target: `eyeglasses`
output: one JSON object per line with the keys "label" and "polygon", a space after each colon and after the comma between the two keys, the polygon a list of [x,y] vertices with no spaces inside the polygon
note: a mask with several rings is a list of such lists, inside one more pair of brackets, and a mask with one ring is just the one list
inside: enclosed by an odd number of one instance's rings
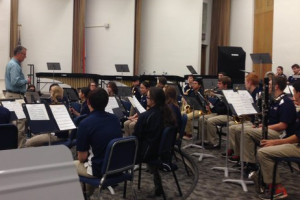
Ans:
{"label": "eyeglasses", "polygon": [[26,53],[19,53],[22,54],[24,56],[26,56]]}

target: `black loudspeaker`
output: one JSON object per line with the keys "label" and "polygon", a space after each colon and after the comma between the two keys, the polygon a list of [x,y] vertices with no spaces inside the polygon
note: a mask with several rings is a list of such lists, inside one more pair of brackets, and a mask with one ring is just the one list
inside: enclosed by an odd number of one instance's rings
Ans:
{"label": "black loudspeaker", "polygon": [[245,75],[246,74],[240,70],[245,70],[246,52],[240,47],[220,46],[218,48],[218,72],[225,72],[227,76],[231,77],[232,83],[233,84],[244,84]]}

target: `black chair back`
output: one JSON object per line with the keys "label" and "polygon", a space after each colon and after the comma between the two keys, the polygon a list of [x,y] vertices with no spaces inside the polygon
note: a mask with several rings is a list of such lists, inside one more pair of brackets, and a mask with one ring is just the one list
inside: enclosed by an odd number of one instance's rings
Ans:
{"label": "black chair back", "polygon": [[162,135],[158,152],[158,154],[162,160],[169,159],[171,158],[175,142],[177,133],[177,128],[175,127],[168,127],[164,128]]}
{"label": "black chair back", "polygon": [[17,127],[13,124],[0,124],[0,138],[1,136],[0,145],[0,150],[16,149],[18,146],[18,131]]}
{"label": "black chair back", "polygon": [[137,151],[138,146],[138,142],[136,137],[134,136],[129,136],[131,137],[119,138],[115,139],[110,142],[107,147],[105,155],[101,173],[105,176],[112,174],[120,173],[134,168]]}

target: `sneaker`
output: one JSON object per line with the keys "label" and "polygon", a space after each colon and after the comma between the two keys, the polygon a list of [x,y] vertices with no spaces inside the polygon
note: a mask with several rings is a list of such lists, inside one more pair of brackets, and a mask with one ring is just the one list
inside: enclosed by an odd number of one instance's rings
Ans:
{"label": "sneaker", "polygon": [[227,161],[235,163],[239,161],[240,160],[240,156],[233,156],[227,159],[229,160]]}
{"label": "sneaker", "polygon": [[192,140],[193,139],[192,135],[186,134],[183,136],[184,141],[185,140]]}
{"label": "sneaker", "polygon": [[[232,157],[234,152],[233,149],[228,149],[227,153],[228,155],[228,157]],[[226,158],[226,152],[225,152],[221,154],[221,157]]]}
{"label": "sneaker", "polygon": [[[288,195],[285,188],[281,185],[277,185],[276,187],[275,185],[275,192],[273,196],[273,199],[275,200],[279,199],[283,199],[287,197]],[[266,193],[259,195],[259,198],[263,200],[270,200],[271,198],[271,187]]]}

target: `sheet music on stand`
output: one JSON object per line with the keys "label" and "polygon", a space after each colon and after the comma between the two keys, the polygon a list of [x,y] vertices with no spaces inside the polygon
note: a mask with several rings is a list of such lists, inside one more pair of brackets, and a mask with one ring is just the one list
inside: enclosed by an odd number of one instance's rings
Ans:
{"label": "sheet music on stand", "polygon": [[285,89],[284,88],[284,93],[285,93],[292,96],[294,95],[294,93],[293,89],[294,89],[292,85],[287,85]]}
{"label": "sheet music on stand", "polygon": [[10,111],[14,113],[15,113],[16,119],[12,119],[12,121],[18,119],[25,119],[26,117],[22,107],[22,104],[25,103],[23,99],[16,99],[12,100],[14,99],[7,100],[7,101],[3,99],[1,102],[2,105]]}
{"label": "sheet music on stand", "polygon": [[146,110],[140,103],[135,96],[131,96],[133,97],[128,97],[128,99],[136,111],[140,114],[146,111]]}
{"label": "sheet music on stand", "polygon": [[115,96],[110,96],[109,99],[107,106],[106,105],[105,111],[110,113],[113,114],[114,114],[113,109],[115,108],[119,108],[119,105]]}
{"label": "sheet music on stand", "polygon": [[232,107],[233,108],[232,113],[236,113],[237,116],[246,115],[257,114],[257,108],[256,108],[252,97],[248,91],[246,90],[239,90],[235,92],[236,91],[230,90],[223,90],[224,97],[225,97],[230,108]]}
{"label": "sheet music on stand", "polygon": [[68,130],[75,129],[76,127],[73,122],[65,106],[66,105],[46,105],[42,103],[38,103],[40,104],[23,104],[22,106],[26,116],[28,120],[28,124],[32,133],[43,133],[58,132],[64,130]]}
{"label": "sheet music on stand", "polygon": [[53,114],[54,118],[55,119],[58,126],[60,130],[68,130],[75,129],[76,127],[73,122],[65,105],[50,105],[50,108]]}

